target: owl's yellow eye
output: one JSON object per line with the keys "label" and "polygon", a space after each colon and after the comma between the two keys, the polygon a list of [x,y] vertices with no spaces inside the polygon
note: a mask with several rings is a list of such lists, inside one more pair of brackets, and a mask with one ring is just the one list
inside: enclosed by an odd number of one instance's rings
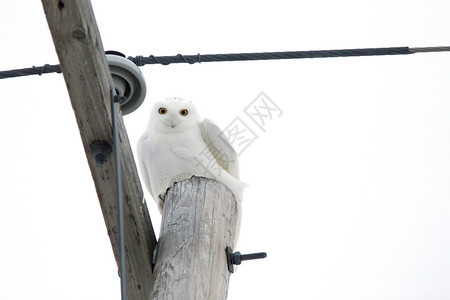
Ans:
{"label": "owl's yellow eye", "polygon": [[167,109],[163,107],[161,107],[160,109],[159,107],[158,113],[163,115],[167,113]]}
{"label": "owl's yellow eye", "polygon": [[187,109],[183,109],[179,111],[179,112],[181,116],[185,116],[188,115],[188,110]]}

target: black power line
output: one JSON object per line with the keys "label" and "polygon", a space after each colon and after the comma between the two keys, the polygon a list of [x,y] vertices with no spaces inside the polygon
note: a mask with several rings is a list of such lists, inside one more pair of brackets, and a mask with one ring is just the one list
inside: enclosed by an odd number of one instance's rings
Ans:
{"label": "black power line", "polygon": [[16,77],[32,75],[37,75],[41,76],[42,74],[51,73],[61,73],[61,70],[60,65],[51,65],[45,64],[44,66],[38,67],[32,66],[34,67],[29,68],[17,69],[5,71],[0,71],[0,79]]}
{"label": "black power line", "polygon": [[[127,58],[139,66],[143,66],[149,64],[156,64],[167,65],[177,63],[187,63],[191,64],[209,62],[238,61],[270,60],[289,59],[314,58],[339,57],[373,56],[394,55],[404,55],[425,52],[439,52],[450,51],[450,46],[442,47],[428,47],[418,48],[400,47],[378,48],[349,49],[335,50],[294,51],[278,52],[242,53],[227,54],[183,55],[179,54],[174,56],[155,56],[151,55],[147,57],[141,56],[129,57]],[[0,71],[0,79],[32,75],[40,75],[48,73],[61,73],[60,65],[50,65],[46,64],[45,66],[4,71]]]}

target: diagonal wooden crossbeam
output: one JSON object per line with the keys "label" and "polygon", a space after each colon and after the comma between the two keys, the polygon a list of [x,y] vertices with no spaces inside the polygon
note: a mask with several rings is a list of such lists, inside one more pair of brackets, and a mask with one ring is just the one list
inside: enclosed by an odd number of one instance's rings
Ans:
{"label": "diagonal wooden crossbeam", "polygon": [[[113,84],[96,21],[91,4],[89,0],[42,0],[43,6],[67,87],[80,132],[82,140],[109,236],[117,264],[119,261],[119,241],[118,218],[115,172],[117,167],[111,155],[102,166],[98,166],[92,154],[92,145],[97,142],[103,142],[113,145],[113,138],[110,101],[110,89]],[[120,157],[123,182],[124,216],[128,299],[149,299],[150,289],[152,281],[151,259],[156,242],[155,236],[143,194],[131,148],[122,118],[119,116]]]}

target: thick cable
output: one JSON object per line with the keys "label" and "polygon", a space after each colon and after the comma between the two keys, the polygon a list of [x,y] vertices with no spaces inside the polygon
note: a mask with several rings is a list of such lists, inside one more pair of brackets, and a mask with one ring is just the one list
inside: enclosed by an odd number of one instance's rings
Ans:
{"label": "thick cable", "polygon": [[[417,53],[450,51],[450,46],[444,46],[440,47],[426,47],[418,48],[400,47],[378,48],[347,49],[335,50],[294,51],[276,52],[237,53],[227,54],[184,55],[180,54],[173,56],[157,56],[151,55],[147,57],[141,56],[127,57],[138,66],[143,66],[149,64],[157,64],[166,65],[178,63],[187,63],[189,64],[211,62],[238,61],[272,60],[287,59],[318,58],[337,57],[377,56],[392,55],[404,55]],[[4,71],[0,71],[0,79],[32,75],[40,75],[48,73],[61,73],[60,65],[43,65],[45,66]]]}
{"label": "thick cable", "polygon": [[50,65],[46,64],[46,65],[40,67],[36,67],[34,66],[30,68],[19,69],[4,71],[0,71],[0,79],[16,77],[32,75],[40,75],[48,73],[61,73],[61,70],[60,65]]}
{"label": "thick cable", "polygon": [[[270,52],[243,53],[227,54],[183,55],[179,54],[175,56],[162,56],[156,57],[152,55],[147,57],[139,57],[139,63],[144,65],[151,64],[160,64],[165,65],[177,63],[187,63],[191,64],[195,63],[233,61],[273,60],[284,59],[318,58],[333,57],[369,56],[382,55],[388,55],[411,54],[408,47],[394,47],[392,48],[377,48],[355,49],[331,50],[303,51]],[[128,57],[128,59],[135,63],[137,62],[137,57]]]}

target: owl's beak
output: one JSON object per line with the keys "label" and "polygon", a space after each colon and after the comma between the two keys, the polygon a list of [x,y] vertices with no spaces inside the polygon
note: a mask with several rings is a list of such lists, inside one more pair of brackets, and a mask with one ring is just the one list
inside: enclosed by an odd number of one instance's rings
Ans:
{"label": "owl's beak", "polygon": [[171,128],[175,128],[178,123],[175,115],[171,115],[169,120],[170,122],[170,126]]}

